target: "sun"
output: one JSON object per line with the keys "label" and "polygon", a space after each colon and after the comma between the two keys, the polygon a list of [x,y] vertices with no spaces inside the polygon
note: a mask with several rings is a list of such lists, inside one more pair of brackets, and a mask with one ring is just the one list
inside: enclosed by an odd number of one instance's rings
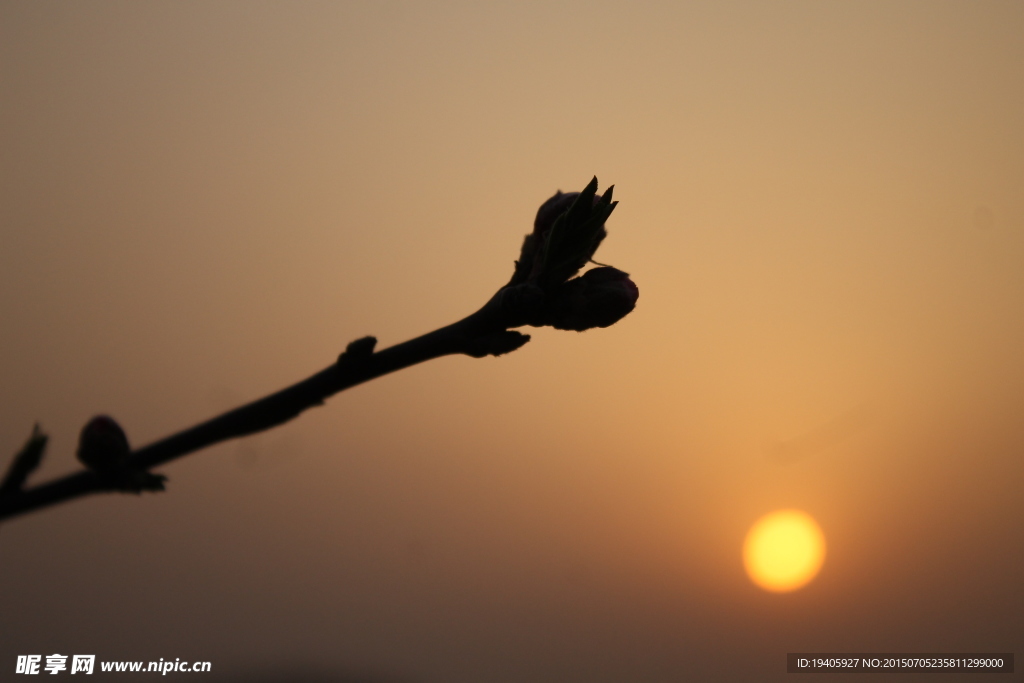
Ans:
{"label": "sun", "polygon": [[815,520],[802,511],[790,509],[770,513],[760,518],[749,531],[743,544],[743,560],[747,573],[755,584],[768,591],[781,593],[795,590],[807,584],[817,575],[823,563],[825,555],[825,542],[823,533]]}

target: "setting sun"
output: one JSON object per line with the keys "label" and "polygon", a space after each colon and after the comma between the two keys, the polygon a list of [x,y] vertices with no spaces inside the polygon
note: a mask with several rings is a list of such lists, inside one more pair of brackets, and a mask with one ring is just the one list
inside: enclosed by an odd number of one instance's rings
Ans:
{"label": "setting sun", "polygon": [[743,559],[746,570],[752,581],[763,589],[774,592],[786,592],[798,589],[813,579],[821,568],[825,554],[825,540],[820,527],[810,516],[800,510],[782,510],[765,515],[756,522],[747,534],[743,548]]}

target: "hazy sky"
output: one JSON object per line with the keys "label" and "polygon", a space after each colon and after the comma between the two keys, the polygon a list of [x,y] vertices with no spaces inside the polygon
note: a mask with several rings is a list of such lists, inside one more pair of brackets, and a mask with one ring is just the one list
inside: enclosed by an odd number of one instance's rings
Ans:
{"label": "hazy sky", "polygon": [[[39,420],[52,442],[37,482],[74,470],[77,433],[93,414],[113,414],[139,446],[326,367],[351,340],[370,333],[389,346],[472,313],[506,280],[538,206],[557,189],[580,190],[595,173],[620,201],[597,259],[630,272],[641,290],[637,310],[614,327],[579,333],[540,329],[525,348],[500,359],[443,358],[355,388],[275,431],[208,449],[165,467],[170,489],[164,495],[92,497],[18,518],[0,527],[0,672],[12,672],[17,654],[92,653],[102,660],[211,660],[205,680],[457,682],[784,681],[787,651],[1024,652],[1024,4],[1017,2],[274,2],[4,2],[0,19],[0,454],[13,455]],[[782,508],[801,508],[818,520],[829,545],[823,571],[806,589],[780,596],[757,589],[742,570],[741,541],[758,516]]]}

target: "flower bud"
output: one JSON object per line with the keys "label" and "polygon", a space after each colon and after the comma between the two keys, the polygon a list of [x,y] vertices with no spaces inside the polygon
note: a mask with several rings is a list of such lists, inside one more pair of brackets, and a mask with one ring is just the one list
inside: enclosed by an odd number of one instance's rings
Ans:
{"label": "flower bud", "polygon": [[93,418],[82,430],[77,454],[78,459],[89,468],[98,471],[108,471],[116,469],[125,463],[130,454],[130,446],[124,431],[110,416],[101,415]]}
{"label": "flower bud", "polygon": [[[580,194],[579,192],[564,193],[560,190],[539,207],[534,224],[534,234],[542,241],[546,238],[558,216],[567,211]],[[599,197],[595,196],[592,203],[597,204]]]}
{"label": "flower bud", "polygon": [[609,327],[634,309],[639,295],[638,287],[626,273],[612,267],[599,267],[588,271],[581,277],[570,280],[557,289],[547,308],[545,322],[558,329],[582,331],[596,327]]}
{"label": "flower bud", "polygon": [[559,191],[540,206],[535,219],[533,232],[526,237],[510,285],[518,285],[527,281],[537,284],[546,291],[553,289],[575,275],[590,261],[601,242],[607,234],[604,225],[617,203],[612,200],[613,187],[609,187],[600,197],[596,194],[598,182],[595,176],[582,192],[563,193]]}
{"label": "flower bud", "polygon": [[547,241],[555,222],[559,216],[568,211],[580,193],[576,192],[564,193],[559,189],[555,194],[543,203],[539,208],[535,218],[533,232],[526,235],[516,267],[515,275],[511,284],[521,284],[526,281],[529,276],[534,278],[538,272]]}

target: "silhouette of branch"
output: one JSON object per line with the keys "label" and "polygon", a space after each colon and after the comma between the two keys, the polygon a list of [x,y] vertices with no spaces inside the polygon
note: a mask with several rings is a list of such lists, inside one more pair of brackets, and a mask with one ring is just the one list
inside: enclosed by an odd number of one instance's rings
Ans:
{"label": "silhouette of branch", "polygon": [[131,452],[123,430],[108,416],[95,417],[82,431],[77,455],[88,469],[25,490],[24,481],[38,465],[47,439],[36,428],[31,439],[16,457],[0,488],[0,520],[94,493],[115,491],[137,493],[162,490],[165,477],[148,472],[152,468],[225,440],[249,435],[281,425],[343,390],[381,376],[443,355],[462,354],[477,358],[502,355],[520,348],[531,338],[510,328],[529,325],[581,331],[611,325],[633,310],[639,291],[626,274],[608,266],[591,269],[579,277],[573,277],[592,257],[605,234],[604,223],[617,203],[611,201],[612,187],[598,198],[596,177],[582,193],[558,193],[540,207],[532,234],[527,236],[511,280],[478,311],[454,324],[377,352],[375,337],[354,340],[331,366],[291,386]]}

